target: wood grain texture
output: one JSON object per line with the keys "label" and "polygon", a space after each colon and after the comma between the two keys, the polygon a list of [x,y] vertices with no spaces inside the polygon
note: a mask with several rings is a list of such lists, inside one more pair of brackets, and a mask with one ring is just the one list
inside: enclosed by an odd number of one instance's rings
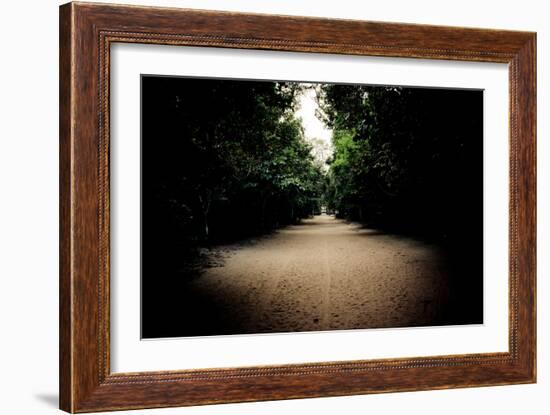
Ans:
{"label": "wood grain texture", "polygon": [[[536,78],[536,38],[534,33],[356,21],[228,13],[81,3],[68,3],[60,8],[60,408],[69,412],[79,412],[324,396],[535,382],[535,260],[536,238],[535,232]],[[311,363],[277,366],[120,374],[110,372],[109,341],[109,94],[110,45],[114,42],[183,45],[455,60],[501,62],[510,64],[510,314],[509,353],[501,353],[342,362]]]}
{"label": "wood grain texture", "polygon": [[59,121],[60,141],[59,168],[60,172],[59,181],[60,196],[59,203],[59,231],[60,245],[59,250],[60,254],[59,263],[60,276],[59,291],[59,332],[60,336],[59,341],[60,357],[59,362],[60,384],[60,407],[68,411],[72,409],[72,396],[73,372],[71,364],[72,360],[72,330],[71,311],[72,291],[71,284],[71,238],[70,234],[71,216],[71,149],[72,133],[71,122],[73,118],[71,106],[72,98],[72,91],[71,84],[72,74],[71,70],[72,42],[71,36],[72,30],[72,20],[69,8],[60,8],[59,69],[59,91],[60,113]]}

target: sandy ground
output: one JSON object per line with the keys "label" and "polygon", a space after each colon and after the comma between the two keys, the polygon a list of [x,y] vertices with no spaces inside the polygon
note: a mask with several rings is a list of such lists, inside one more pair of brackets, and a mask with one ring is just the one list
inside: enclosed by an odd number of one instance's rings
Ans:
{"label": "sandy ground", "polygon": [[[411,239],[362,228],[327,215],[322,215],[304,221],[299,225],[284,228],[269,236],[248,244],[223,248],[224,256],[223,265],[207,269],[202,275],[191,282],[187,290],[188,298],[192,297],[210,310],[217,310],[209,318],[215,318],[215,325],[220,333],[254,333],[415,326],[437,323],[438,314],[448,295],[445,266],[436,247]],[[214,322],[203,321],[203,326]],[[202,314],[195,308],[198,318]]]}

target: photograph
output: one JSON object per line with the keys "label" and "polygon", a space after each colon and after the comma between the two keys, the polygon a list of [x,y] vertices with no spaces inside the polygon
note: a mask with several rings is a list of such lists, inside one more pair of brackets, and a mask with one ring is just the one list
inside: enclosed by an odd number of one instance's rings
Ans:
{"label": "photograph", "polygon": [[360,84],[315,83],[304,81],[203,78],[141,74],[141,335],[143,339],[179,337],[302,332],[483,324],[483,90]]}

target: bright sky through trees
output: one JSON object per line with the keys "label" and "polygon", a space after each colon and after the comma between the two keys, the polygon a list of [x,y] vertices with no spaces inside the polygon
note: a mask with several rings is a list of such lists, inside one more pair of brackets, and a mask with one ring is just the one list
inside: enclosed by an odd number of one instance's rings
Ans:
{"label": "bright sky through trees", "polygon": [[304,84],[305,88],[298,98],[298,106],[295,114],[297,118],[300,118],[304,131],[305,138],[312,146],[312,153],[315,158],[322,166],[325,171],[329,168],[325,163],[332,155],[334,151],[332,140],[332,131],[316,116],[316,112],[321,111],[316,96],[320,85],[314,84]]}

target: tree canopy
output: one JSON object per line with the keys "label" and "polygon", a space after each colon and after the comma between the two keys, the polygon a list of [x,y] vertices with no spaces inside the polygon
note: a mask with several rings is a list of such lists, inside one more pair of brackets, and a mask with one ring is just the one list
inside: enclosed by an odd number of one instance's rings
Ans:
{"label": "tree canopy", "polygon": [[211,79],[196,79],[144,76],[142,80],[143,211],[146,216],[154,219],[143,223],[147,243],[162,256],[181,258],[184,251],[200,244],[234,239],[263,233],[278,226],[293,223],[319,210],[322,173],[311,154],[311,147],[305,140],[301,125],[294,115],[296,99],[302,87],[295,83],[242,81]]}
{"label": "tree canopy", "polygon": [[483,182],[482,159],[483,155],[482,92],[461,90],[324,84],[321,101],[326,123],[334,130],[333,137],[335,152],[330,164],[326,196],[327,204],[342,217],[369,223],[375,226],[445,239],[463,232],[464,226],[479,230],[482,218],[482,186]]}

